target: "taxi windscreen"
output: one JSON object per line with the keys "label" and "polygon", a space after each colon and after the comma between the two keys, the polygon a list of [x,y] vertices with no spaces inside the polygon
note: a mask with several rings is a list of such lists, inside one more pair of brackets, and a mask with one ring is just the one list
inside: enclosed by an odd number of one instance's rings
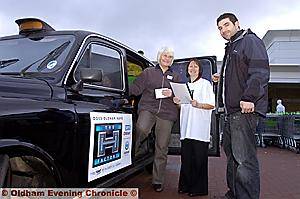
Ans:
{"label": "taxi windscreen", "polygon": [[0,74],[17,74],[24,75],[28,73],[49,73],[54,72],[58,70],[62,67],[71,48],[75,40],[75,37],[71,35],[45,36],[41,38],[24,38],[12,39],[0,40]]}

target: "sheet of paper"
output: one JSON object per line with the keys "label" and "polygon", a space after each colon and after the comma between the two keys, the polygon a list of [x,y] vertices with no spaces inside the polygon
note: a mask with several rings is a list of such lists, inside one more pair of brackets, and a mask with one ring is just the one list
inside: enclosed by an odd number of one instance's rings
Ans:
{"label": "sheet of paper", "polygon": [[170,84],[172,88],[174,95],[180,99],[180,103],[185,104],[191,103],[192,97],[191,99],[191,95],[188,88],[187,84],[183,83],[176,83],[170,82]]}
{"label": "sheet of paper", "polygon": [[168,97],[164,95],[163,96],[162,91],[167,89],[169,88],[161,88],[159,89],[155,89],[155,93],[156,99],[166,98]]}

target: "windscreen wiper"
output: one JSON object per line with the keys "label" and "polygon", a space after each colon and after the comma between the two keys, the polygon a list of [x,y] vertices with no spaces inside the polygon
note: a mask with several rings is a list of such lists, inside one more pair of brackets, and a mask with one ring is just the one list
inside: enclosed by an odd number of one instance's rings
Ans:
{"label": "windscreen wiper", "polygon": [[72,42],[69,41],[65,42],[61,45],[56,48],[44,56],[39,59],[35,61],[31,64],[27,66],[20,71],[20,75],[23,76],[24,76],[27,70],[32,66],[42,60],[43,60],[39,66],[37,68],[38,72],[39,71],[45,68],[44,67],[45,63],[51,60],[53,60],[57,58],[66,48],[66,47]]}
{"label": "windscreen wiper", "polygon": [[68,41],[64,43],[60,46],[55,49],[49,53],[37,68],[38,71],[42,70],[47,67],[46,66],[47,64],[45,63],[48,63],[53,60],[56,60],[67,47],[67,46],[72,42]]}
{"label": "windscreen wiper", "polygon": [[1,60],[0,61],[0,69],[4,68],[19,61],[19,59],[15,58],[15,59]]}

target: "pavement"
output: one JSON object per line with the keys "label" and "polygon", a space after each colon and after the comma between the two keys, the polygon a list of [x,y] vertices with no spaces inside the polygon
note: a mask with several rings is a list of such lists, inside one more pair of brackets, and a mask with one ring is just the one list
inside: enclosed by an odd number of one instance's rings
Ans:
{"label": "pavement", "polygon": [[[296,152],[271,146],[266,148],[258,148],[258,157],[260,162],[261,180],[261,188],[260,199],[300,199],[300,154],[296,154]],[[146,171],[140,172],[123,183],[118,187],[126,187],[139,188],[139,198],[144,199],[177,199],[192,198],[187,195],[177,193],[177,188],[180,166],[180,156],[174,156],[168,155],[168,162],[166,172],[166,180],[164,190],[158,193],[154,191],[151,185],[151,175]],[[193,197],[193,198],[212,199],[217,199],[222,197],[227,190],[226,181],[226,157],[222,149],[221,151],[221,157],[209,157],[209,194],[206,196]]]}

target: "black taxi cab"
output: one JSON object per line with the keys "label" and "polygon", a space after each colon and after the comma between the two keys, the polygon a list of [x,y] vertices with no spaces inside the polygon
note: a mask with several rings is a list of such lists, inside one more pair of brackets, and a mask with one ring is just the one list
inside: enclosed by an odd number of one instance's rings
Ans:
{"label": "black taxi cab", "polygon": [[[107,187],[125,178],[138,170],[151,165],[153,161],[153,134],[146,139],[148,150],[143,156],[135,157],[133,153],[135,140],[135,124],[137,117],[137,105],[139,98],[133,98],[129,96],[129,85],[145,68],[154,66],[151,61],[134,50],[112,39],[96,33],[78,30],[74,31],[57,31],[40,19],[30,18],[15,20],[19,27],[19,35],[0,37],[0,187],[93,187],[98,186]],[[218,124],[214,123],[212,138],[213,154],[218,156]],[[206,57],[198,59],[208,63],[207,68],[209,75],[216,69],[215,59]],[[182,73],[182,64],[188,60],[177,60],[177,71]],[[174,129],[175,141],[178,134]]]}

